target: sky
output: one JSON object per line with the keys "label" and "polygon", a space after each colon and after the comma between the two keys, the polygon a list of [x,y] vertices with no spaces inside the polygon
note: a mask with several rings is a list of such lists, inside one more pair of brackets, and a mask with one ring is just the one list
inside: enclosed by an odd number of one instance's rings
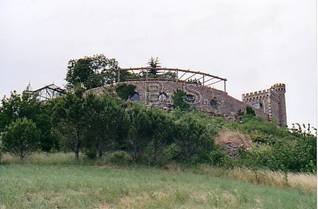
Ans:
{"label": "sky", "polygon": [[182,68],[207,72],[228,79],[227,87],[228,93],[236,98],[241,100],[241,93],[266,89],[275,83],[286,83],[286,91],[287,119],[290,124],[294,122],[310,123],[317,127],[316,16],[316,5],[315,0],[300,1],[296,0],[164,0],[157,1],[149,0],[107,0],[0,0],[0,97],[7,95],[13,90],[22,91],[30,82],[33,89],[52,83],[64,86],[68,60],[96,54],[103,54],[107,57],[116,59],[121,67],[137,67],[146,65],[150,57],[159,57],[162,66]]}

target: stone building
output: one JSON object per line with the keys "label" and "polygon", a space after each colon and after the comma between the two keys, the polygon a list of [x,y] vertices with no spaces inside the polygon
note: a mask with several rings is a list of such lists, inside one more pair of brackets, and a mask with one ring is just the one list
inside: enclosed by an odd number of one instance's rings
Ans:
{"label": "stone building", "polygon": [[[154,70],[149,67],[141,67],[135,68],[119,69],[116,73],[118,77],[114,83],[88,90],[88,92],[96,94],[103,94],[106,92],[113,91],[112,88],[122,84],[130,84],[135,86],[135,91],[129,96],[129,100],[143,103],[148,106],[156,106],[165,109],[169,109],[173,108],[173,104],[172,97],[178,89],[186,92],[185,101],[192,105],[197,109],[208,113],[212,115],[221,116],[230,119],[236,119],[240,113],[244,112],[248,106],[253,108],[257,116],[261,117],[270,121],[275,121],[281,126],[287,126],[286,114],[285,93],[285,84],[276,84],[266,90],[243,94],[241,101],[229,95],[226,90],[226,83],[227,79],[197,71],[168,68],[156,68],[156,74],[150,73]],[[45,100],[63,95],[66,91],[52,84],[31,92],[33,92],[40,100]]]}
{"label": "stone building", "polygon": [[[271,121],[276,121],[281,127],[287,124],[286,116],[285,97],[285,84],[275,84],[269,89],[251,93],[243,94],[243,100],[241,101],[229,95],[226,91],[226,79],[216,76],[196,71],[166,68],[156,68],[157,74],[153,76],[148,75],[149,68],[144,67],[140,68],[136,68],[120,69],[123,71],[133,71],[135,75],[143,75],[138,78],[121,80],[119,74],[118,81],[113,85],[130,84],[135,86],[135,92],[128,98],[133,101],[138,101],[143,103],[148,106],[157,106],[166,109],[173,108],[172,96],[177,89],[183,90],[186,94],[185,100],[199,110],[215,115],[222,116],[226,118],[236,118],[240,112],[244,112],[247,106],[252,107],[258,116]],[[107,86],[91,90],[100,95]],[[218,83],[224,84],[221,89],[213,85]],[[165,76],[168,72],[170,77]]]}
{"label": "stone building", "polygon": [[286,107],[285,96],[285,84],[280,83],[272,86],[269,89],[261,91],[244,94],[242,95],[242,99],[245,104],[251,105],[254,109],[258,109],[263,111],[268,117],[269,120],[273,120],[277,122],[279,125],[283,126],[287,125]]}

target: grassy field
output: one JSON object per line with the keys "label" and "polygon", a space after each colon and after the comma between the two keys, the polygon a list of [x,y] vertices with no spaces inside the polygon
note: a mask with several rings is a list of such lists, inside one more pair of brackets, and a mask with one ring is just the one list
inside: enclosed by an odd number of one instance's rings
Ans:
{"label": "grassy field", "polygon": [[259,173],[256,181],[252,179],[253,172],[246,170],[226,170],[204,167],[193,169],[181,169],[177,167],[166,169],[147,168],[138,166],[132,167],[119,167],[108,165],[94,165],[87,163],[78,164],[62,162],[59,156],[50,156],[49,161],[42,157],[32,157],[29,163],[22,163],[6,157],[4,165],[0,165],[0,209],[12,209],[65,208],[94,208],[98,209],[123,208],[187,208],[191,209],[202,208],[242,208],[246,209],[253,208],[266,208],[271,209],[276,208],[305,209],[316,208],[316,183],[315,176],[311,176],[291,175],[288,182],[282,183],[278,180],[270,183],[268,175],[283,179],[282,175],[268,172]]}

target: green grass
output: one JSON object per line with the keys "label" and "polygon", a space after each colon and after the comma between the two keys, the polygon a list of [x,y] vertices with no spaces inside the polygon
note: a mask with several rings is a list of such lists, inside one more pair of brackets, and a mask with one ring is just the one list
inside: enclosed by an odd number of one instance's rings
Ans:
{"label": "green grass", "polygon": [[281,208],[300,209],[316,208],[316,193],[290,187],[280,188],[272,186],[258,185],[222,177],[217,177],[205,172],[196,173],[190,170],[168,170],[140,167],[124,167],[85,165],[63,164],[7,163],[0,166],[0,209],[11,209],[66,208],[70,209],[93,208],[107,209],[114,208],[136,208],[140,209],[147,208],[187,208],[191,209],[208,208],[248,209],[252,208],[277,209]]}

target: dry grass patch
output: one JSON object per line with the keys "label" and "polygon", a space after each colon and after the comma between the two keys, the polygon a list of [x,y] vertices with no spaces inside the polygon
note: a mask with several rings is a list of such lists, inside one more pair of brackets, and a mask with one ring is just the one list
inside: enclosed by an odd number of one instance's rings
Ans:
{"label": "dry grass patch", "polygon": [[313,175],[301,174],[288,174],[288,183],[290,186],[298,188],[302,188],[308,191],[316,191],[317,189],[317,176]]}
{"label": "dry grass patch", "polygon": [[112,208],[109,204],[105,202],[106,203],[101,204],[97,209],[112,209]]}
{"label": "dry grass patch", "polygon": [[8,153],[4,153],[2,156],[1,162],[3,163],[7,163],[14,164],[18,163],[41,164],[69,164],[75,162],[74,154],[72,153],[49,153],[39,152],[41,153],[35,152],[37,153],[32,153],[32,155],[28,156],[23,160],[19,159],[19,158]]}
{"label": "dry grass patch", "polygon": [[123,209],[142,208],[147,208],[148,205],[151,204],[158,202],[166,201],[166,199],[168,199],[170,195],[168,193],[160,191],[155,191],[153,192],[143,192],[136,194],[130,194],[123,197],[119,199],[117,208]]}
{"label": "dry grass patch", "polygon": [[287,173],[275,171],[265,170],[254,170],[243,168],[226,169],[222,168],[215,168],[208,166],[201,166],[199,169],[205,173],[207,173],[213,176],[220,177],[227,177],[233,179],[247,182],[255,184],[266,185],[283,188],[288,187],[296,188],[310,192],[315,192],[317,189],[317,179],[316,175],[311,174],[299,173]]}
{"label": "dry grass patch", "polygon": [[252,147],[252,142],[249,136],[238,131],[223,129],[218,134],[215,140],[215,143],[221,146],[223,146],[227,144],[232,144],[238,147],[242,147],[243,148],[248,149]]}

